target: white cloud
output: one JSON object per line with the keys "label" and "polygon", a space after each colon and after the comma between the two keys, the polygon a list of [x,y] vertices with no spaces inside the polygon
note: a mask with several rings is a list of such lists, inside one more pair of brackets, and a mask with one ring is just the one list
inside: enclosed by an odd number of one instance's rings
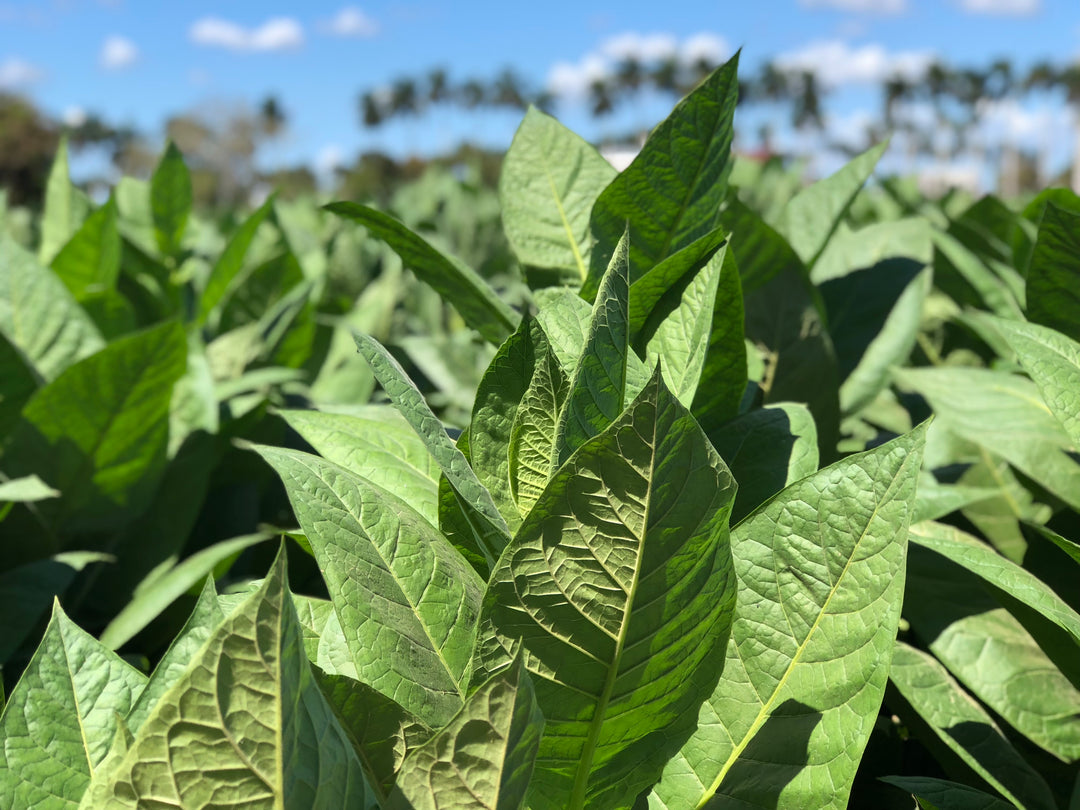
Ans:
{"label": "white cloud", "polygon": [[1052,134],[1071,133],[1074,127],[1076,115],[1069,107],[1058,105],[1022,106],[1016,99],[987,100],[978,101],[976,109],[980,130],[987,139],[1032,148],[1042,145]]}
{"label": "white cloud", "polygon": [[17,57],[9,57],[0,63],[0,88],[7,89],[15,89],[31,85],[42,79],[44,75],[43,71],[34,65]]}
{"label": "white cloud", "polygon": [[360,38],[369,38],[375,36],[379,31],[378,24],[357,7],[350,6],[343,8],[332,18],[322,21],[319,25],[319,30],[324,34],[341,37]]}
{"label": "white cloud", "polygon": [[576,62],[560,61],[550,68],[546,85],[549,92],[568,97],[582,97],[593,82],[612,75],[620,61],[632,58],[644,63],[652,63],[674,58],[688,65],[702,58],[717,62],[727,58],[731,53],[730,45],[721,36],[708,32],[700,32],[680,42],[675,36],[661,33],[645,34],[626,32],[608,38]]}
{"label": "white cloud", "polygon": [[139,58],[139,51],[133,42],[123,36],[113,35],[107,38],[103,44],[99,59],[101,66],[108,70],[121,70],[133,64]]}
{"label": "white cloud", "polygon": [[87,119],[87,114],[84,108],[76,105],[73,105],[66,108],[62,115],[62,121],[66,126],[74,128],[81,126]]}
{"label": "white cloud", "polygon": [[235,23],[214,17],[207,17],[194,22],[189,33],[190,39],[197,44],[222,48],[240,52],[264,52],[294,49],[302,45],[304,38],[302,26],[294,19],[285,17],[273,18],[254,28],[245,28]]}
{"label": "white cloud", "polygon": [[934,59],[934,54],[929,51],[911,51],[889,52],[879,44],[870,44],[854,48],[841,40],[814,42],[798,50],[780,54],[774,60],[779,69],[793,71],[807,71],[815,73],[820,81],[831,86],[860,83],[878,83],[892,76],[900,76],[912,81],[920,79]]}
{"label": "white cloud", "polygon": [[1041,10],[1041,0],[960,0],[960,6],[966,13],[977,14],[1015,16],[1028,16],[1037,13]]}
{"label": "white cloud", "polygon": [[345,160],[342,148],[337,144],[327,144],[319,150],[314,159],[314,166],[318,174],[325,176],[331,175],[335,169],[343,165]]}
{"label": "white cloud", "polygon": [[798,0],[801,6],[811,9],[830,9],[853,13],[871,13],[887,15],[904,14],[908,9],[907,0]]}

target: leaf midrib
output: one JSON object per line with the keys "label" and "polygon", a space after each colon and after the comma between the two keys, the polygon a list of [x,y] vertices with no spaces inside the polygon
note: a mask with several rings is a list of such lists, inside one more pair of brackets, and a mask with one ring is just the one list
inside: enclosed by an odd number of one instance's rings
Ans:
{"label": "leaf midrib", "polygon": [[881,507],[889,498],[891,492],[901,479],[900,474],[907,465],[910,455],[908,455],[898,469],[888,487],[876,504],[848,558],[835,584],[830,590],[814,622],[802,642],[798,646],[788,666],[769,697],[763,704],[749,729],[725,761],[718,775],[695,806],[695,810],[703,810],[719,789],[724,779],[769,716],[772,708],[790,676],[797,666],[827,611],[832,598],[837,593],[873,523],[877,517]]}
{"label": "leaf midrib", "polygon": [[647,483],[642,520],[642,536],[638,539],[638,552],[631,587],[627,593],[626,608],[617,638],[613,658],[590,726],[577,771],[568,810],[577,810],[585,806],[585,796],[592,768],[592,763],[607,708],[618,676],[623,655],[636,593],[640,580],[642,562],[644,557],[643,548],[648,532],[650,508],[656,460],[657,437],[656,432],[659,413],[654,412]]}
{"label": "leaf midrib", "polygon": [[574,257],[582,282],[586,279],[588,273],[571,227],[562,204],[562,200],[558,192],[553,178],[546,162],[544,162],[543,169],[551,190],[552,196]]}

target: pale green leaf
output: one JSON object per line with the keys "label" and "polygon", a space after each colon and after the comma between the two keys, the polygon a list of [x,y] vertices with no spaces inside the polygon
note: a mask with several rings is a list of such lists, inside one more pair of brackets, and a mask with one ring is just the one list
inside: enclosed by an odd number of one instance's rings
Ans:
{"label": "pale green leaf", "polygon": [[523,518],[531,511],[548,481],[554,456],[555,438],[559,415],[566,399],[568,380],[552,348],[548,345],[535,364],[532,379],[515,414],[508,448],[509,476],[512,495]]}
{"label": "pale green leaf", "polygon": [[901,387],[923,394],[939,417],[931,431],[947,430],[994,453],[1074,507],[1080,509],[1080,466],[1067,454],[1076,448],[1072,439],[1044,403],[1035,385],[1022,377],[1002,371],[970,368],[922,368],[897,371],[895,377]]}
{"label": "pale green leaf", "polygon": [[114,650],[119,648],[154,620],[177,599],[210,574],[222,563],[233,559],[246,549],[271,537],[268,533],[257,533],[229,539],[207,546],[178,563],[165,573],[156,573],[150,582],[145,581],[136,587],[131,600],[112,620],[101,633],[100,640],[103,645]]}
{"label": "pale green leaf", "polygon": [[580,284],[587,275],[591,245],[589,218],[596,199],[617,173],[592,145],[548,115],[530,106],[503,160],[499,185],[502,219],[507,238],[522,265],[556,271],[565,283]]}
{"label": "pale green leaf", "polygon": [[369,806],[370,792],[349,740],[318,689],[303,650],[301,632],[285,581],[285,565],[282,553],[261,587],[220,624],[192,658],[187,669],[154,706],[125,755],[108,775],[94,782],[83,797],[81,808],[185,808],[229,805],[261,810],[297,807],[316,810]]}
{"label": "pale green leaf", "polygon": [[282,410],[276,412],[325,458],[375,483],[408,503],[434,526],[438,525],[438,490],[439,468],[424,444],[401,414],[391,407],[373,405],[352,409],[347,413],[331,413],[308,410]]}
{"label": "pale green leaf", "polygon": [[851,456],[791,485],[743,521],[732,533],[732,549],[743,609],[736,614],[723,675],[712,697],[701,708],[697,732],[668,766],[650,801],[653,807],[730,808],[751,806],[785,808],[843,808],[884,695],[904,591],[906,539],[925,436],[925,425],[874,450]]}
{"label": "pale green leaf", "polygon": [[74,186],[70,179],[68,164],[68,144],[66,138],[61,138],[45,189],[45,204],[41,219],[41,238],[37,260],[46,267],[76,233],[89,212],[91,204],[84,192]]}
{"label": "pale green leaf", "polygon": [[511,667],[496,674],[470,694],[460,712],[430,740],[410,753],[405,760],[388,806],[392,810],[455,810],[459,808],[482,808],[486,810],[519,810],[523,807],[544,726],[544,718],[538,707],[532,683],[519,657]]}
{"label": "pale green leaf", "polygon": [[624,807],[659,777],[663,764],[694,729],[699,704],[713,689],[719,674],[736,594],[728,547],[728,522],[735,482],[687,410],[669,393],[657,373],[628,410],[603,432],[584,443],[556,473],[491,574],[481,620],[472,681],[479,684],[509,666],[521,649],[546,722],[528,799],[533,810],[579,810],[584,807]]}
{"label": "pale green leaf", "polygon": [[33,808],[43,810],[75,809],[94,772],[109,751],[117,726],[117,717],[126,714],[148,679],[75,625],[55,603],[51,621],[38,648],[9,699],[0,720],[0,799],[6,808]]}
{"label": "pale green leaf", "polygon": [[806,266],[812,267],[825,248],[856,196],[873,172],[888,144],[886,140],[869,149],[832,175],[817,182],[798,192],[783,209],[776,230],[784,236]]}
{"label": "pale green leaf", "polygon": [[52,380],[73,363],[98,351],[105,343],[98,328],[55,274],[37,263],[33,256],[4,234],[0,234],[0,288],[6,292],[0,299],[0,329],[11,344],[22,352],[43,379]]}
{"label": "pale green leaf", "polygon": [[1065,428],[1075,445],[1080,446],[1080,345],[1057,330],[1035,324],[999,319],[993,323],[1003,335],[1023,366],[1038,388],[1045,403]]}
{"label": "pale green leaf", "polygon": [[281,476],[298,520],[308,538],[327,583],[357,675],[361,679],[435,727],[444,724],[460,708],[483,585],[478,575],[441,535],[404,502],[356,474],[316,456],[277,448],[257,447],[258,451]]}
{"label": "pale green leaf", "polygon": [[912,526],[909,537],[910,541],[933,551],[949,559],[1035,611],[1070,635],[1080,647],[1080,616],[1047,585],[1036,576],[1000,554],[984,542],[952,526],[931,522],[925,522]]}
{"label": "pale green leaf", "polygon": [[[660,362],[665,381],[672,392],[688,409],[693,403],[709,347],[718,286],[726,252],[726,248],[720,248],[693,277],[683,290],[677,306],[663,318],[651,336],[647,345],[646,364],[651,367]],[[742,347],[741,335],[737,345]]]}
{"label": "pale green leaf", "polygon": [[941,740],[971,768],[1017,807],[1045,810],[1054,810],[1055,804],[1050,788],[1042,777],[1028,764],[1009,742],[988,713],[956,683],[943,666],[933,656],[898,641],[890,670],[890,678],[901,694]]}
{"label": "pale green leaf", "polygon": [[1023,625],[993,598],[978,578],[940,555],[913,544],[909,558],[909,581],[904,613],[916,635],[965,687],[1027,739],[1067,762],[1080,758],[1080,691],[1062,674]]}
{"label": "pale green leaf", "polygon": [[131,732],[138,732],[146,718],[162,696],[183,674],[199,650],[226,617],[220,606],[212,578],[208,577],[191,614],[154,669],[147,684],[124,719]]}
{"label": "pale green leaf", "polygon": [[932,262],[933,246],[931,239],[932,226],[928,219],[921,217],[910,217],[895,220],[876,222],[854,230],[841,221],[836,231],[826,244],[823,251],[811,269],[811,279],[817,284],[846,275],[853,271],[874,266],[883,260],[896,257],[907,257],[925,265]]}

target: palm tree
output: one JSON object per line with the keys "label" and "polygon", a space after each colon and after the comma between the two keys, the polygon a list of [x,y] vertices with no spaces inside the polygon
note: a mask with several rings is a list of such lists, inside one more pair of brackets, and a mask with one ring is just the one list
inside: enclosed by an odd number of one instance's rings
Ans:
{"label": "palm tree", "polygon": [[385,117],[385,113],[378,101],[375,93],[370,91],[364,93],[361,98],[361,111],[363,123],[365,127],[376,127],[382,124]]}
{"label": "palm tree", "polygon": [[599,78],[592,81],[589,88],[589,95],[592,114],[597,117],[609,114],[613,111],[614,107],[612,92],[612,87],[603,78]]}
{"label": "palm tree", "polygon": [[436,104],[447,100],[449,96],[448,79],[446,70],[442,68],[434,68],[427,74],[427,91],[426,96],[429,103]]}
{"label": "palm tree", "polygon": [[491,103],[497,106],[502,106],[519,109],[526,106],[521,81],[512,69],[505,69],[497,77],[490,96]]}

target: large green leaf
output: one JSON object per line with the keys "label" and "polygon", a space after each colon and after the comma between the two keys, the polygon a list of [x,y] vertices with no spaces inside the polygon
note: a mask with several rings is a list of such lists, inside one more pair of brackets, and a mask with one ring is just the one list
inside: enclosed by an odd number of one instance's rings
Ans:
{"label": "large green leaf", "polygon": [[123,757],[90,785],[79,806],[85,809],[146,807],[181,808],[229,805],[255,809],[367,807],[370,793],[351,743],[318,689],[303,650],[301,631],[286,585],[283,553],[258,591],[249,596],[213,633],[192,658],[186,671],[158,701]]}
{"label": "large green leaf", "polygon": [[630,352],[628,327],[629,253],[628,232],[624,234],[614,252],[596,297],[584,347],[570,377],[565,405],[559,416],[551,469],[553,473],[584,442],[604,430],[622,413],[626,396],[628,356]]}
{"label": "large green leaf", "polygon": [[617,173],[592,145],[548,115],[530,106],[503,160],[499,185],[502,219],[507,238],[519,260],[524,266],[556,271],[560,280],[570,284],[580,284],[587,276],[591,246],[589,219],[595,200]]}
{"label": "large green leaf", "polygon": [[997,370],[949,368],[926,368],[897,371],[895,376],[901,387],[916,391],[926,398],[939,418],[931,430],[947,430],[996,454],[1075,508],[1080,508],[1080,466],[1067,454],[1075,449],[1073,440],[1043,402],[1034,384],[1020,376]]}
{"label": "large green leaf", "polygon": [[507,667],[521,649],[546,721],[528,800],[535,810],[578,810],[584,807],[625,807],[658,778],[664,762],[692,732],[700,703],[713,689],[719,674],[735,596],[726,529],[735,487],[730,474],[693,419],[655,376],[626,412],[605,431],[585,442],[557,471],[493,571],[485,597],[472,678],[478,684]]}
{"label": "large green leaf", "polygon": [[38,256],[38,261],[46,267],[76,233],[89,212],[91,205],[86,195],[72,184],[69,173],[67,138],[62,138],[58,147],[45,189],[45,204],[40,223],[41,233]]}
{"label": "large green leaf", "polygon": [[105,344],[98,329],[55,274],[39,265],[34,257],[5,234],[0,234],[0,288],[6,292],[0,299],[0,329],[11,344],[22,352],[40,376],[51,381],[73,363],[101,349]]}
{"label": "large green leaf", "polygon": [[[199,302],[197,323],[201,325],[206,324],[232,288],[244,265],[244,260],[256,233],[274,207],[272,195],[235,231],[212,269]],[[211,324],[216,329],[216,322]]]}
{"label": "large green leaf", "polygon": [[739,59],[738,53],[691,92],[652,133],[631,165],[614,179],[594,203],[589,226],[596,243],[591,257],[590,272],[581,291],[590,300],[598,292],[607,261],[628,226],[630,235],[630,283],[634,282],[656,265],[716,227],[719,207],[726,193],[733,133],[732,122],[738,94],[737,68]]}
{"label": "large green leaf", "polygon": [[96,354],[78,362],[36,393],[27,404],[3,456],[9,475],[37,474],[64,494],[56,502],[44,502],[37,507],[48,527],[75,526],[107,526],[124,517],[134,517],[146,506],[165,467],[172,385],[185,371],[188,343],[183,329],[178,323],[167,323],[115,341]]}
{"label": "large green leaf", "polygon": [[150,179],[150,201],[156,241],[161,252],[167,256],[177,253],[186,229],[192,203],[192,189],[190,176],[179,149],[171,140]]}
{"label": "large green leaf", "polygon": [[745,337],[755,345],[766,364],[760,385],[765,403],[790,401],[806,403],[815,419],[821,457],[826,463],[834,458],[839,431],[839,382],[836,353],[824,321],[824,308],[801,260],[784,238],[757,214],[736,200],[728,202],[720,221],[732,233],[730,250],[735,254],[745,296]]}
{"label": "large green leaf", "polygon": [[496,294],[486,281],[460,259],[440,251],[399,221],[388,215],[372,208],[351,202],[336,202],[325,207],[332,213],[360,224],[373,235],[385,241],[402,259],[406,266],[456,308],[467,324],[492,343],[501,344],[517,326],[520,316]]}
{"label": "large green leaf", "polygon": [[220,606],[212,578],[208,576],[197,602],[188,619],[154,669],[147,684],[124,719],[131,732],[137,733],[159,700],[184,673],[191,661],[225,618],[225,613]]}
{"label": "large green leaf", "polygon": [[51,262],[52,269],[77,299],[109,291],[115,287],[120,267],[120,238],[117,226],[117,210],[115,201],[111,196],[107,203],[89,216],[78,230]]}
{"label": "large green leaf", "polygon": [[100,636],[101,643],[110,649],[118,649],[156,618],[171,604],[223,564],[234,559],[244,550],[271,537],[268,533],[255,533],[215,543],[200,550],[163,572],[155,571],[136,587],[131,600],[109,623]]}
{"label": "large green leaf", "polygon": [[666,258],[635,281],[630,287],[629,308],[629,328],[632,344],[644,346],[662,319],[678,306],[684,288],[705,263],[711,259],[727,240],[726,230],[718,227]]}
{"label": "large green leaf", "polygon": [[434,727],[444,725],[461,706],[465,674],[471,651],[483,585],[478,575],[440,534],[404,502],[356,474],[323,459],[295,451],[259,446],[258,451],[281,476],[298,520],[311,545],[334,602],[358,677]]}
{"label": "large green leaf", "polygon": [[43,639],[9,700],[0,721],[0,802],[6,808],[76,809],[87,785],[112,744],[119,716],[125,716],[148,679],[72,623],[56,603]]}
{"label": "large green leaf", "polygon": [[1080,616],[1049,587],[1036,576],[995,551],[984,542],[952,526],[931,522],[925,522],[912,526],[910,540],[949,559],[1038,613],[1070,635],[1080,647]]}
{"label": "large green leaf", "polygon": [[332,413],[309,410],[283,410],[276,412],[325,458],[375,483],[408,503],[434,526],[438,525],[438,492],[439,468],[423,442],[399,413],[391,407],[373,405],[352,409],[347,413]]}
{"label": "large green leaf", "polygon": [[931,234],[935,249],[934,274],[936,285],[960,304],[978,305],[1002,317],[1017,318],[1022,314],[1020,304],[998,275],[987,265],[986,261],[952,234],[934,230]]}
{"label": "large green leaf", "polygon": [[1033,742],[1066,762],[1080,758],[1080,692],[1058,669],[1023,625],[993,598],[979,579],[943,556],[913,544],[909,558],[909,578],[904,613],[915,633],[962,684],[998,715]]}
{"label": "large green leaf", "polygon": [[724,673],[712,697],[702,706],[696,733],[668,766],[650,801],[654,808],[710,807],[844,808],[861,757],[883,698],[904,591],[906,541],[925,435],[925,426],[871,451],[848,457],[790,486],[742,522],[732,534],[732,549],[743,609],[735,618]]}
{"label": "large green leaf", "polygon": [[[678,305],[663,318],[652,333],[647,346],[646,362],[650,367],[660,362],[666,384],[688,409],[693,403],[710,345],[714,321],[714,311],[726,250],[722,247],[708,260],[683,289]],[[745,349],[741,333],[738,340],[738,347]],[[735,269],[729,264],[729,270]]]}
{"label": "large green leaf", "polygon": [[817,284],[846,275],[853,271],[874,266],[885,259],[900,257],[913,259],[923,264],[931,264],[934,247],[931,240],[932,225],[928,219],[921,217],[911,217],[895,220],[878,222],[853,230],[842,221],[811,269],[811,278]]}
{"label": "large green leaf", "polygon": [[1080,344],[1054,329],[1034,324],[998,319],[995,324],[1017,356],[1021,364],[1035,383],[1044,401],[1054,415],[1062,424],[1076,446],[1080,446]]}
{"label": "large green leaf", "polygon": [[784,236],[806,266],[812,267],[825,248],[856,196],[872,173],[887,145],[887,141],[876,145],[854,159],[837,172],[800,191],[786,205],[777,224],[777,230]]}
{"label": "large green leaf", "polygon": [[924,299],[931,286],[931,274],[918,263],[907,259],[890,259],[873,266],[824,283],[819,288],[827,311],[829,331],[836,353],[839,373],[841,377],[840,401],[843,414],[852,414],[869,404],[889,382],[891,369],[907,360],[915,344],[922,317]]}
{"label": "large green leaf", "polygon": [[924,810],[1011,810],[1015,806],[969,786],[938,779],[923,777],[882,777],[882,781],[908,791],[920,800],[918,806]]}
{"label": "large green leaf", "polygon": [[515,413],[508,448],[508,471],[512,496],[523,517],[531,511],[547,483],[551,471],[559,416],[567,395],[568,380],[552,348],[547,344],[542,356],[538,357],[534,367],[533,377]]}
{"label": "large green leaf", "polygon": [[1026,291],[1027,313],[1029,320],[1058,330],[1074,340],[1080,340],[1080,293],[1077,288],[1080,277],[1080,213],[1063,210],[1052,204],[1047,204],[1042,218],[1027,274]]}
{"label": "large green leaf", "polygon": [[459,808],[483,808],[487,810],[519,810],[523,808],[544,726],[544,718],[538,707],[532,683],[519,658],[513,666],[496,674],[470,694],[460,712],[429,741],[415,750],[406,759],[387,807],[393,810],[455,810]]}
{"label": "large green leaf", "polygon": [[316,667],[312,669],[320,688],[352,742],[380,806],[384,807],[398,773],[407,754],[429,740],[433,733],[426,725],[389,698],[369,686],[346,675],[327,673]]}
{"label": "large green leaf", "polygon": [[971,768],[1017,807],[1054,810],[1055,804],[1049,785],[1023,758],[1009,742],[988,713],[969,695],[964,691],[933,656],[898,641],[890,670],[890,678],[901,694],[941,740]]}
{"label": "large green leaf", "polygon": [[779,403],[748,412],[709,432],[709,439],[731,470],[739,486],[732,514],[732,525],[736,524],[771,497],[796,481],[817,471],[819,462],[816,429],[812,415],[803,405],[792,403]]}
{"label": "large green leaf", "polygon": [[482,550],[488,565],[492,565],[509,539],[509,530],[490,493],[480,482],[466,458],[449,437],[445,429],[429,408],[422,395],[395,359],[373,338],[358,333],[354,337],[361,354],[365,357],[387,394],[424,443],[446,477],[461,508],[472,528],[478,547]]}
{"label": "large green leaf", "polygon": [[541,328],[532,319],[524,318],[515,333],[503,343],[485,372],[477,388],[470,424],[469,460],[481,484],[490,492],[494,502],[512,532],[520,525],[521,515],[514,500],[510,469],[510,442],[516,414],[533,378],[538,359],[548,355],[547,340]]}
{"label": "large green leaf", "polygon": [[729,249],[725,253],[719,280],[706,353],[692,407],[692,411],[706,432],[737,416],[748,381],[747,350],[745,339],[744,297],[734,251]]}

